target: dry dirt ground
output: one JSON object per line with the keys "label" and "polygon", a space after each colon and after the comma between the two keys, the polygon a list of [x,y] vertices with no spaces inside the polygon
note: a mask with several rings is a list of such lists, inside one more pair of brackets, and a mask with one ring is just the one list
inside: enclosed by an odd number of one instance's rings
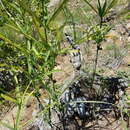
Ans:
{"label": "dry dirt ground", "polygon": [[[109,33],[105,42],[102,43],[102,48],[104,49],[100,51],[99,55],[98,68],[97,72],[101,74],[109,76],[116,75],[117,75],[118,72],[123,72],[120,74],[125,74],[125,73],[130,76],[130,38],[125,30],[124,29],[124,33],[123,30],[122,24],[118,24],[120,25],[115,26],[115,28],[109,32]],[[64,56],[63,55],[57,57],[56,62],[57,64],[56,69],[60,69],[61,70],[60,72],[56,72],[54,73],[54,77],[58,84],[63,84],[65,80],[73,74],[73,68],[70,62],[69,61],[69,57],[68,55]],[[95,45],[91,45],[91,43],[86,42],[81,45],[81,51],[83,54],[83,64],[82,69],[88,71],[88,69],[92,70],[93,66],[93,63],[95,55]],[[28,102],[24,109],[23,114],[22,112],[21,124],[23,124],[28,121],[33,117],[33,115],[37,110],[37,104],[35,99],[31,98]],[[2,121],[4,121],[10,124],[15,125],[12,123],[14,123],[16,112],[16,107],[12,108],[7,112],[7,113],[2,116],[1,117]],[[130,29],[130,21],[125,22],[125,26],[129,29]],[[116,124],[113,123],[114,129],[120,130],[124,128],[114,128],[118,125],[116,121]],[[0,130],[8,130],[8,129],[1,126],[0,125]],[[46,95],[44,92],[41,92],[43,96]],[[108,130],[110,129],[108,126]],[[124,53],[123,51],[124,49]]]}
{"label": "dry dirt ground", "polygon": [[[114,75],[121,74],[125,75],[126,73],[129,77],[128,78],[130,79],[130,36],[123,26],[125,25],[125,26],[130,32],[130,20],[128,20],[124,23],[118,24],[111,30],[107,36],[106,41],[105,40],[102,44],[103,51],[102,49],[99,53],[98,67],[97,72],[103,75],[111,76]],[[54,73],[54,77],[57,82],[57,84],[64,84],[65,79],[70,79],[67,77],[70,77],[73,73],[73,68],[70,62],[69,61],[69,56],[67,55],[59,55],[56,60],[57,65],[56,68],[61,70],[60,72],[56,72]],[[96,46],[90,42],[86,42],[80,45],[83,57],[83,64],[82,69],[86,71],[90,70],[91,72],[93,69],[93,64],[95,56],[95,52]],[[37,110],[37,104],[35,99],[34,98],[30,98],[30,99],[25,107],[23,112],[22,114],[21,123],[22,125],[31,119],[32,119],[33,115]],[[0,118],[3,122],[10,123],[8,124],[14,125],[14,123],[16,112],[16,107],[12,107],[7,113],[7,109],[6,108],[6,113],[2,114]],[[122,126],[117,128],[115,127],[119,124],[117,122],[113,124],[113,130],[123,130],[123,128]],[[0,130],[7,130],[9,129],[2,126],[0,126]],[[44,97],[47,95],[43,92],[41,92],[43,97]],[[49,6],[51,6],[55,3],[51,3],[53,4]],[[128,90],[128,94],[130,94],[129,92]],[[108,129],[109,130],[110,130],[109,126]]]}

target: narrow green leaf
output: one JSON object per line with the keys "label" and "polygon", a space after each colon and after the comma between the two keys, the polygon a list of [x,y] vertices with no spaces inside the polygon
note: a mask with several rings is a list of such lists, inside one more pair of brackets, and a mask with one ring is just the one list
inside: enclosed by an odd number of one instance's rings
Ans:
{"label": "narrow green leaf", "polygon": [[18,105],[17,106],[17,112],[15,124],[15,130],[19,130],[20,124],[21,113],[23,106],[22,108],[22,104]]}
{"label": "narrow green leaf", "polygon": [[102,7],[101,6],[100,0],[98,0],[98,6],[101,10]]}
{"label": "narrow green leaf", "polygon": [[9,1],[8,5],[12,6],[10,7],[14,9],[20,14],[22,13],[20,9],[21,8],[18,8],[14,3],[10,3]]}
{"label": "narrow green leaf", "polygon": [[102,16],[103,16],[107,15],[104,13],[106,13],[107,1],[108,0],[105,0],[105,1],[102,8],[103,13]]}
{"label": "narrow green leaf", "polygon": [[[30,13],[35,27],[41,39],[41,40],[45,42],[46,40],[45,41],[45,36],[42,29],[40,28],[40,24],[37,17],[36,16],[34,12],[32,12]],[[45,45],[46,45],[46,44],[45,43]]]}
{"label": "narrow green leaf", "polygon": [[5,43],[9,44],[22,51],[24,53],[22,54],[28,55],[28,51],[19,45],[17,44],[19,43],[15,43],[11,41],[11,40],[7,38],[2,34],[0,34],[0,39],[4,40],[5,42]]}
{"label": "narrow green leaf", "polygon": [[103,5],[102,7],[101,4],[100,0],[98,0],[98,6],[97,7],[99,16],[100,16],[102,19],[105,14],[105,12],[107,4],[107,0],[105,0],[104,4]]}
{"label": "narrow green leaf", "polygon": [[32,44],[32,49],[34,53],[38,56],[39,54],[35,46],[33,45]]}
{"label": "narrow green leaf", "polygon": [[53,21],[54,21],[56,17],[61,11],[63,7],[69,0],[63,0],[60,4],[59,6],[54,12],[49,19],[48,18],[47,25],[48,25]]}
{"label": "narrow green leaf", "polygon": [[93,9],[94,12],[98,14],[97,10],[91,5],[93,4],[90,4],[87,0],[83,0]]}
{"label": "narrow green leaf", "polygon": [[[23,4],[25,2],[21,2],[20,0],[18,0],[20,6],[24,9],[25,9],[26,12],[29,13],[29,14],[32,18],[33,23],[37,31],[37,32],[39,35],[41,39],[41,40],[45,42],[45,36],[41,28],[40,27],[39,19],[38,18],[34,11],[33,11],[28,7]],[[46,47],[46,44],[45,45]]]}
{"label": "narrow green leaf", "polygon": [[27,39],[36,41],[36,39],[35,39],[30,35],[27,34],[27,33],[20,29],[10,24],[6,24],[4,25],[18,32],[23,34]]}
{"label": "narrow green leaf", "polygon": [[102,16],[102,8],[98,5],[97,7],[98,11],[98,14],[101,18]]}
{"label": "narrow green leaf", "polygon": [[105,12],[106,15],[110,9],[114,7],[112,6],[116,6],[114,5],[118,3],[118,0],[112,0],[109,4]]}
{"label": "narrow green leaf", "polygon": [[1,97],[8,101],[10,101],[17,104],[18,103],[17,100],[7,95],[3,94],[1,94]]}

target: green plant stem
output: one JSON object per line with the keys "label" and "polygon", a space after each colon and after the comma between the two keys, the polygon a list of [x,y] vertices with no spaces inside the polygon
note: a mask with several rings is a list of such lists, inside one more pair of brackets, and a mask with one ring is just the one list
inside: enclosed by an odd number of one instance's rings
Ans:
{"label": "green plant stem", "polygon": [[45,6],[45,1],[42,1],[43,15],[44,22],[44,26],[45,40],[47,45],[48,43],[47,30],[48,26],[47,28],[47,19],[45,19],[48,15],[48,11],[46,5]]}
{"label": "green plant stem", "polygon": [[97,44],[96,50],[96,54],[94,66],[93,71],[92,84],[92,88],[94,83],[97,67],[98,61],[99,49],[99,45]]}
{"label": "green plant stem", "polygon": [[39,104],[40,109],[43,110],[44,108],[44,107],[40,100],[38,96],[35,96]]}
{"label": "green plant stem", "polygon": [[22,108],[22,104],[18,104],[17,108],[18,110],[17,109],[16,121],[14,130],[19,130],[20,118]]}
{"label": "green plant stem", "polygon": [[[96,43],[97,47],[96,45],[96,54],[94,66],[93,73],[92,84],[92,88],[94,83],[97,67],[98,61],[99,51],[101,47],[101,44],[100,43]],[[102,23],[103,19],[104,18],[100,17],[100,30],[102,27]]]}

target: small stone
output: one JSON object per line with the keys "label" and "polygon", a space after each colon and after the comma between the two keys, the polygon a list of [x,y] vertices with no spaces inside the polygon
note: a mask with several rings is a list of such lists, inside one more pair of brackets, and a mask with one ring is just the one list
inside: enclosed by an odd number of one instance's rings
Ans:
{"label": "small stone", "polygon": [[130,37],[129,36],[127,40],[128,40],[129,43],[130,41]]}
{"label": "small stone", "polygon": [[119,26],[115,26],[117,27],[117,31],[122,35],[123,35],[127,32],[126,31],[124,27],[121,26],[123,25],[117,25]]}
{"label": "small stone", "polygon": [[127,29],[130,29],[130,24],[129,22],[126,26]]}

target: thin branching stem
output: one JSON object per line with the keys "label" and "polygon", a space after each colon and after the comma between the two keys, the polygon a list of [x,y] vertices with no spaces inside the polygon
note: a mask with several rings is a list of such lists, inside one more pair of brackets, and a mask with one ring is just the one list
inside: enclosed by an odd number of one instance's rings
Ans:
{"label": "thin branching stem", "polygon": [[[101,47],[101,46],[100,42],[97,42],[96,45],[96,53],[94,66],[93,70],[93,74],[92,83],[92,88],[94,83],[97,67],[98,63],[99,51]],[[102,22],[103,18],[101,16],[100,18],[100,30],[102,27]]]}

